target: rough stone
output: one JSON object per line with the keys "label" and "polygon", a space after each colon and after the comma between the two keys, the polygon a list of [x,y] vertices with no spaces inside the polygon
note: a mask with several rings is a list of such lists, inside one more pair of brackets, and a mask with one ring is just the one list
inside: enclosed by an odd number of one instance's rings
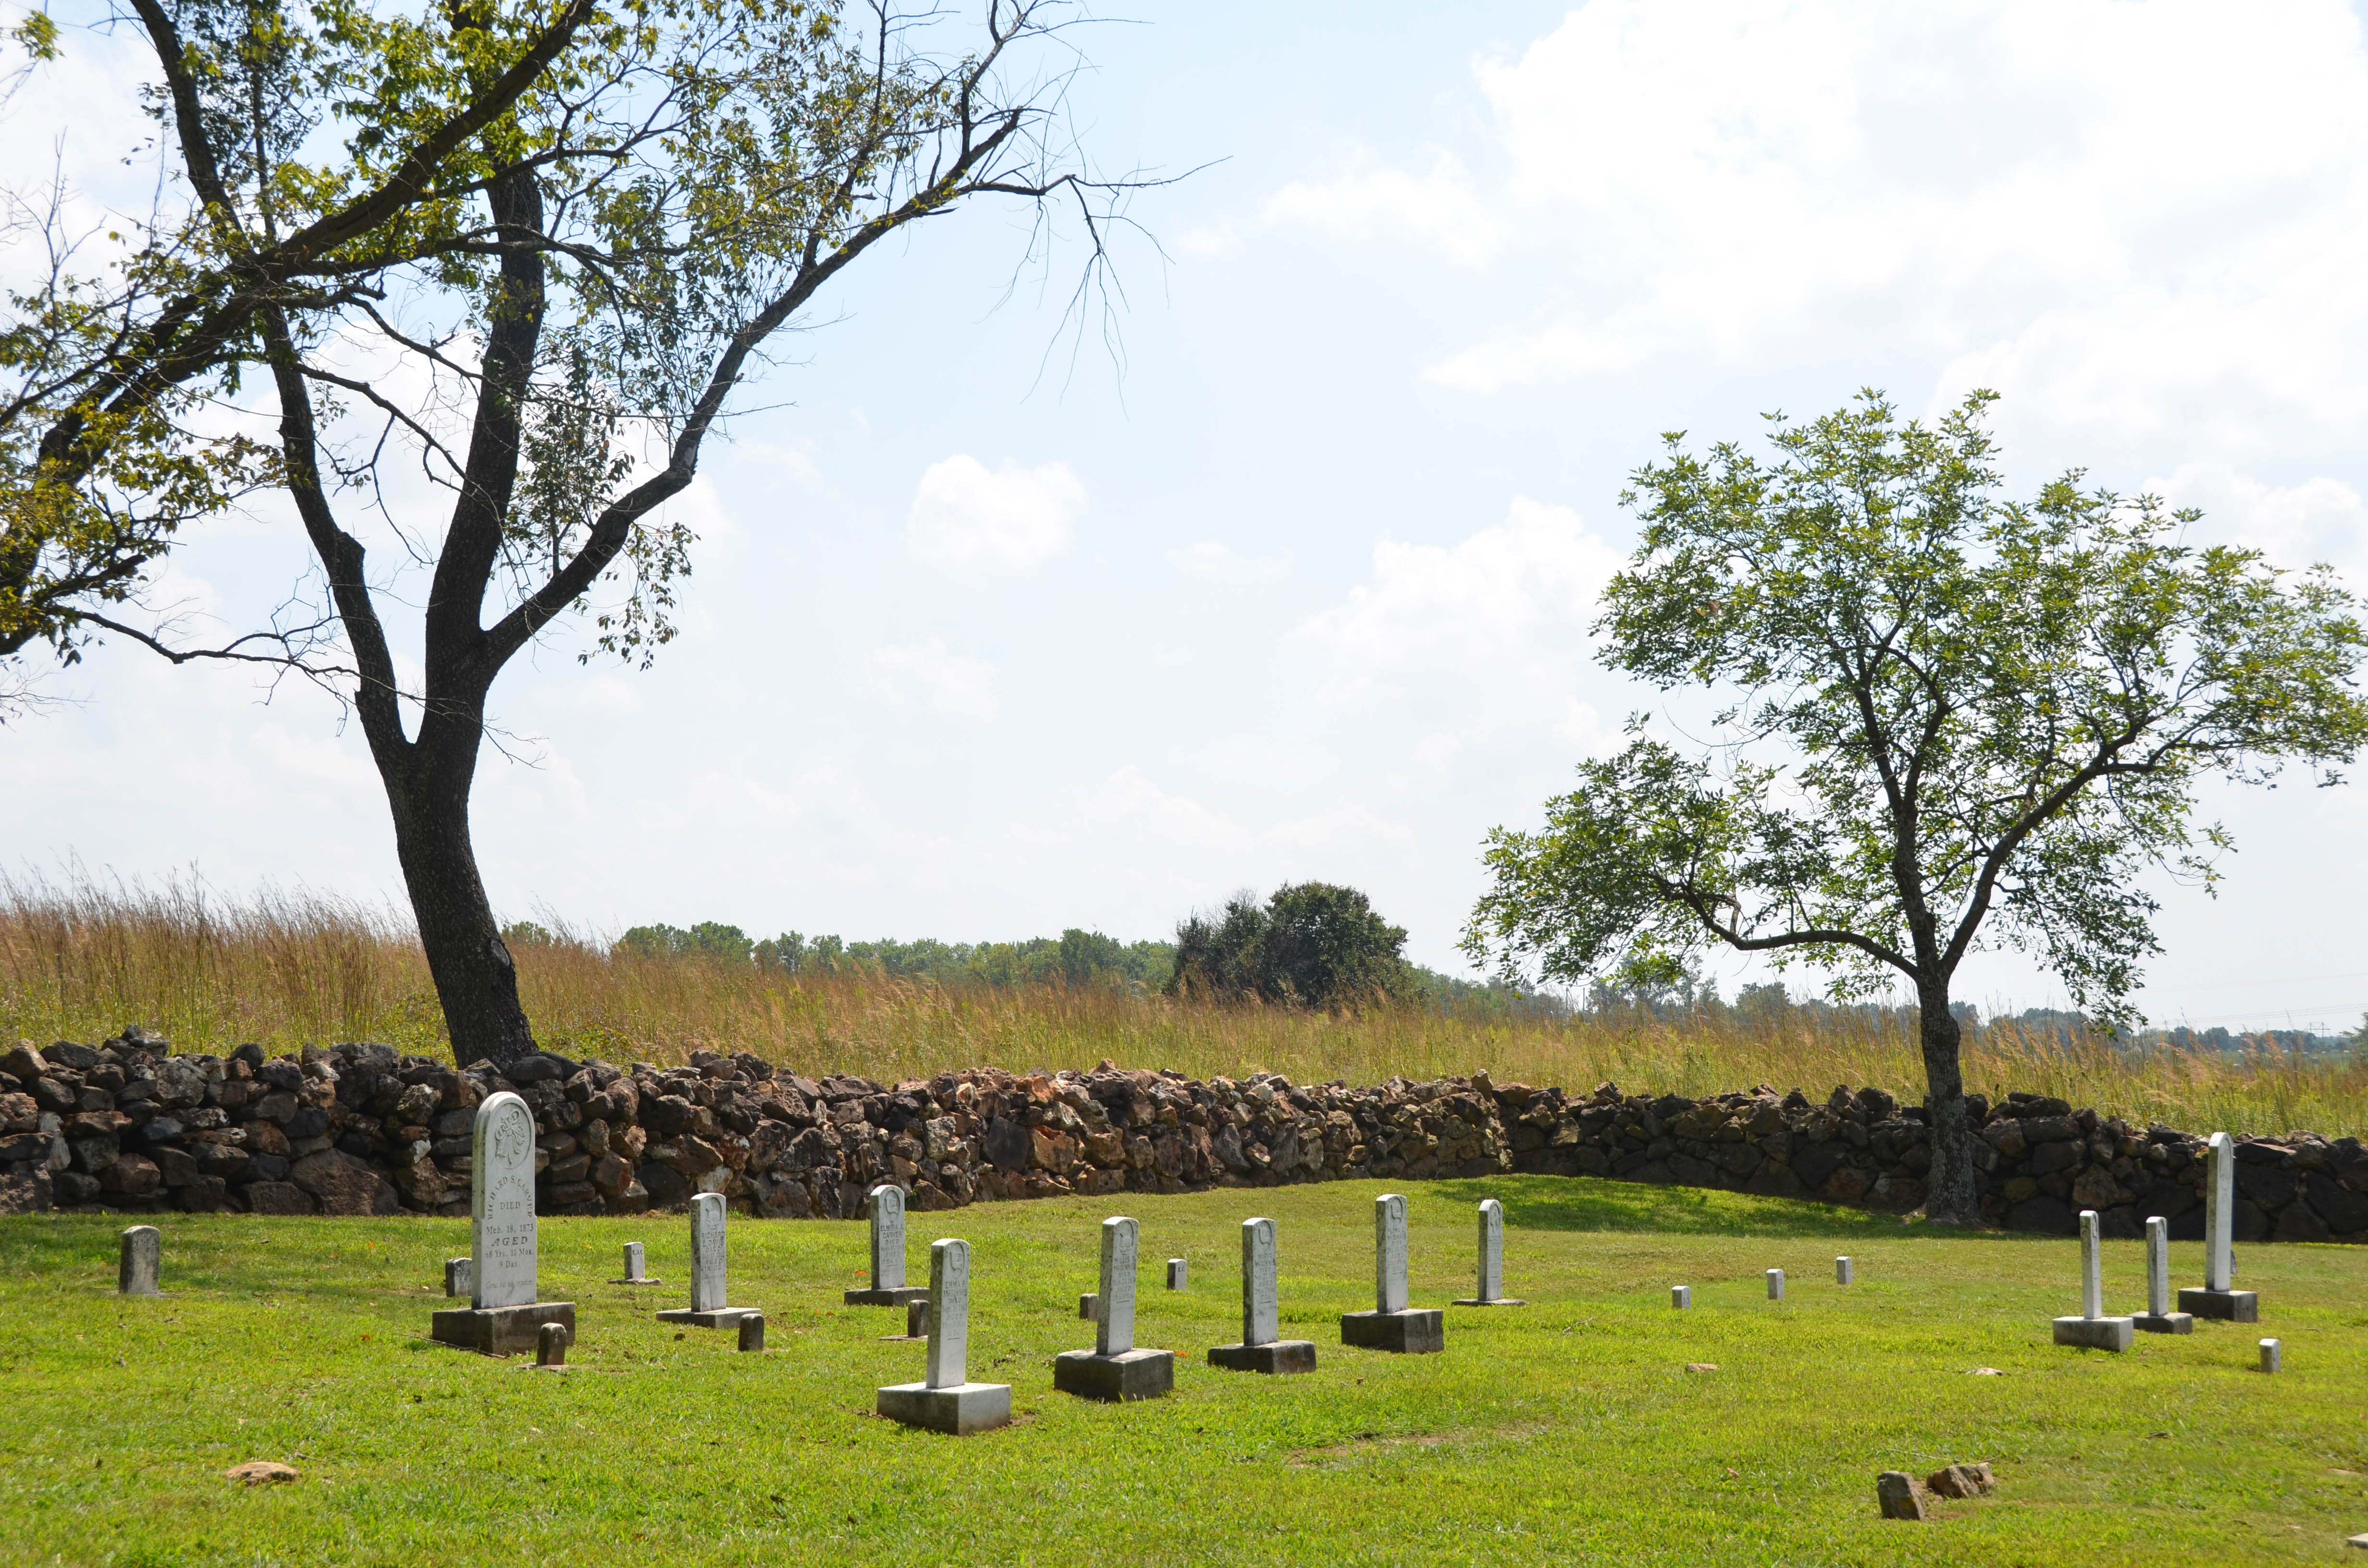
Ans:
{"label": "rough stone", "polygon": [[1886,1471],[1877,1476],[1878,1505],[1883,1518],[1921,1521],[1926,1517],[1924,1504],[1912,1477],[1903,1471]]}
{"label": "rough stone", "polygon": [[1994,1487],[1990,1466],[1986,1462],[1952,1464],[1933,1472],[1927,1478],[1926,1486],[1932,1494],[1953,1499],[1966,1499],[1989,1494]]}

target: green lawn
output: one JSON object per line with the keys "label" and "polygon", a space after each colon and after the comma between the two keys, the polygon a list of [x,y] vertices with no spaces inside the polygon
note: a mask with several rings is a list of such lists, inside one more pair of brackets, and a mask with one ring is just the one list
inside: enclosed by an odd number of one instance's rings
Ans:
{"label": "green lawn", "polygon": [[[903,1312],[838,1305],[865,1262],[861,1224],[733,1221],[733,1301],[767,1312],[771,1351],[745,1357],[729,1333],[677,1333],[651,1315],[687,1298],[688,1221],[678,1216],[543,1221],[542,1293],[577,1302],[580,1335],[566,1374],[538,1373],[429,1344],[444,1256],[467,1250],[466,1222],[165,1217],[164,1300],[114,1295],[117,1218],[0,1219],[0,1365],[10,1460],[0,1471],[0,1562],[29,1563],[921,1563],[2105,1562],[2342,1559],[2345,1536],[2368,1528],[2368,1249],[2290,1245],[2240,1247],[2240,1284],[2262,1294],[2261,1325],[2200,1324],[2192,1338],[2146,1337],[2126,1356],[2053,1348],[2047,1319],[2078,1307],[2077,1243],[1930,1233],[1893,1220],[1743,1196],[1541,1177],[1408,1185],[1416,1305],[1470,1294],[1474,1203],[1495,1195],[1507,1206],[1507,1287],[1527,1308],[1449,1311],[1445,1355],[1401,1358],[1339,1346],[1337,1314],[1371,1306],[1372,1184],[1006,1204],[912,1218],[911,1272],[925,1283],[928,1238],[957,1233],[973,1244],[972,1377],[1015,1384],[1015,1426],[962,1440],[902,1428],[872,1415],[873,1387],[921,1376],[921,1346],[882,1342]],[[1092,1342],[1075,1299],[1094,1287],[1097,1221],[1121,1206],[1143,1221],[1139,1343],[1178,1351],[1178,1391],[1166,1401],[1110,1408],[1053,1393],[1050,1358]],[[1318,1342],[1318,1371],[1280,1380],[1209,1369],[1204,1348],[1238,1337],[1237,1221],[1256,1212],[1278,1221],[1285,1334]],[[1918,1526],[1875,1517],[1873,1474],[1978,1459],[1997,1467],[1998,1493]],[[2142,1246],[2114,1242],[2106,1254],[2109,1310],[2143,1305]],[[250,1492],[221,1472],[256,1457],[293,1463],[301,1481]],[[638,1293],[606,1284],[633,1238],[667,1285]],[[2252,1371],[2261,1334],[2283,1338],[2286,1371]],[[1164,1291],[1162,1258],[1190,1257],[1190,1290]],[[2178,1245],[2174,1278],[2201,1280],[2200,1246]],[[1790,1301],[1764,1300],[1767,1267],[1788,1270]],[[1832,1283],[1836,1253],[1859,1259],[1854,1287]],[[1693,1311],[1668,1307],[1674,1283],[1693,1286]]]}

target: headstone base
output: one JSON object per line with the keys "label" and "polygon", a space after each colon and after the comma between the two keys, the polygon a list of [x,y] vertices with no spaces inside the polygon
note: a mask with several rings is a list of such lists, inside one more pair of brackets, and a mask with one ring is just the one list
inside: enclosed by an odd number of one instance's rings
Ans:
{"label": "headstone base", "polygon": [[2053,1319],[2053,1340],[2055,1345],[2104,1349],[2118,1352],[2129,1350],[2134,1339],[2134,1320],[2128,1316],[2091,1318],[2068,1316]]}
{"label": "headstone base", "polygon": [[1316,1347],[1313,1342],[1303,1340],[1279,1340],[1258,1345],[1235,1344],[1211,1347],[1207,1353],[1209,1364],[1223,1369],[1270,1374],[1289,1374],[1314,1371],[1316,1364]]}
{"label": "headstone base", "polygon": [[1398,1353],[1426,1353],[1444,1351],[1443,1312],[1435,1309],[1411,1309],[1394,1312],[1364,1312],[1344,1314],[1340,1320],[1343,1344]]}
{"label": "headstone base", "polygon": [[1054,1360],[1055,1390],[1085,1397],[1114,1402],[1126,1402],[1164,1396],[1173,1391],[1175,1357],[1169,1351],[1139,1347],[1107,1357],[1083,1350],[1062,1353]]}
{"label": "headstone base", "polygon": [[575,1329],[574,1302],[551,1302],[487,1309],[454,1309],[434,1312],[430,1335],[435,1341],[490,1356],[505,1356],[536,1350],[541,1327],[549,1322],[564,1325],[572,1343]]}
{"label": "headstone base", "polygon": [[2184,1288],[2178,1290],[2178,1310],[2200,1318],[2243,1323],[2259,1322],[2257,1293],[2252,1291],[2221,1291],[2202,1288]]}
{"label": "headstone base", "polygon": [[2186,1311],[2163,1314],[2143,1313],[2132,1315],[2133,1325],[2140,1332],[2183,1335],[2192,1333],[2194,1318]]}
{"label": "headstone base", "polygon": [[658,1277],[643,1277],[641,1278],[620,1278],[608,1282],[613,1285],[636,1286],[655,1286],[663,1284],[663,1279]]}
{"label": "headstone base", "polygon": [[928,1293],[927,1287],[899,1287],[901,1288],[849,1290],[844,1292],[844,1305],[900,1306],[914,1301],[927,1301]]}
{"label": "headstone base", "polygon": [[1011,1385],[965,1383],[934,1390],[925,1382],[880,1387],[877,1392],[877,1414],[910,1426],[958,1435],[966,1435],[1006,1426],[1010,1422]]}
{"label": "headstone base", "polygon": [[734,1328],[744,1316],[758,1313],[758,1309],[727,1307],[707,1311],[682,1309],[662,1311],[655,1314],[658,1321],[710,1328]]}
{"label": "headstone base", "polygon": [[1482,1307],[1515,1307],[1527,1305],[1525,1299],[1499,1298],[1486,1299],[1474,1298],[1455,1300],[1451,1303],[1459,1306]]}

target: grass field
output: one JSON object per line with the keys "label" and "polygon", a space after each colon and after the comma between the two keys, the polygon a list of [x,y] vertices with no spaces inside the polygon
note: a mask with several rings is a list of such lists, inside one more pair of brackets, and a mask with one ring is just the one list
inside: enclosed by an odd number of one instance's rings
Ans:
{"label": "grass field", "polygon": [[[903,1429],[871,1414],[874,1386],[920,1377],[921,1346],[883,1342],[903,1313],[838,1305],[864,1262],[859,1223],[734,1221],[732,1298],[768,1312],[770,1351],[740,1356],[730,1335],[666,1328],[651,1313],[685,1295],[689,1225],[678,1216],[543,1222],[542,1293],[577,1301],[581,1336],[564,1375],[440,1348],[424,1338],[446,1256],[467,1250],[464,1222],[168,1218],[163,1300],[114,1296],[116,1220],[60,1216],[0,1219],[0,1357],[12,1462],[0,1469],[0,1562],[28,1564],[704,1563],[2097,1563],[2340,1560],[2344,1536],[2368,1528],[2368,1252],[2288,1244],[2241,1248],[2239,1283],[2262,1294],[2261,1325],[2207,1324],[2119,1356],[2053,1348],[2047,1319],[2078,1307],[2076,1245],[2053,1239],[1945,1234],[1810,1204],[1595,1181],[1510,1178],[1408,1187],[1417,1305],[1470,1293],[1473,1203],[1497,1195],[1508,1207],[1508,1288],[1527,1308],[1449,1311],[1447,1353],[1403,1358],[1339,1346],[1337,1315],[1371,1305],[1372,1183],[1135,1199],[1144,1262],[1138,1342],[1180,1353],[1175,1395],[1112,1408],[1053,1393],[1049,1358],[1092,1341],[1075,1298],[1093,1286],[1098,1201],[1061,1199],[913,1217],[912,1267],[924,1278],[930,1236],[962,1234],[973,1245],[972,1376],[1015,1384],[1015,1426],[962,1440]],[[1238,1337],[1237,1221],[1254,1212],[1279,1221],[1285,1334],[1318,1342],[1315,1373],[1274,1380],[1207,1369],[1205,1347]],[[1977,1459],[1997,1467],[1998,1493],[1917,1525],[1875,1517],[1874,1472]],[[2141,1247],[2107,1244],[2109,1308],[2142,1303]],[[250,1492],[221,1472],[256,1457],[288,1461],[302,1480]],[[606,1284],[633,1238],[668,1285],[642,1292]],[[2260,1334],[2284,1339],[2283,1374],[2252,1371]],[[1160,1290],[1160,1258],[1190,1258],[1190,1290]],[[2175,1277],[2201,1278],[2200,1248],[2177,1245]],[[1788,1302],[1763,1299],[1767,1267],[1788,1269]],[[1832,1284],[1835,1254],[1858,1258],[1858,1284]],[[1692,1312],[1667,1306],[1673,1283],[1694,1287]]]}
{"label": "grass field", "polygon": [[[616,954],[596,939],[565,933],[558,943],[517,952],[522,997],[541,1043],[574,1057],[681,1063],[695,1048],[751,1051],[783,1069],[818,1076],[848,1071],[887,1081],[988,1065],[1021,1072],[1092,1067],[1101,1060],[1202,1077],[1273,1070],[1302,1083],[1340,1078],[1357,1085],[1472,1074],[1583,1092],[1608,1079],[1634,1091],[1707,1096],[1768,1084],[1824,1097],[1836,1085],[1880,1086],[1914,1105],[1924,1094],[1920,1052],[1904,1022],[1796,1009],[1747,1019],[1731,1011],[1667,1022],[1638,1017],[1543,1018],[1446,1013],[1417,1006],[1350,1015],[1189,1003],[1102,986],[942,987],[858,973],[798,977],[742,965]],[[309,1043],[370,1040],[427,1055],[450,1056],[449,1043],[416,938],[391,911],[305,893],[223,901],[193,885],[16,882],[0,874],[0,1050],[16,1039],[97,1040],[134,1023],[161,1032],[179,1049],[222,1053],[249,1040],[282,1053]],[[2368,1056],[2336,1062],[2262,1050],[2239,1060],[2214,1052],[2120,1053],[2100,1040],[2074,1042],[1996,1023],[1970,1040],[1964,1063],[1969,1087],[1996,1100],[2013,1089],[2055,1096],[2134,1123],[2260,1134],[2368,1135]]]}

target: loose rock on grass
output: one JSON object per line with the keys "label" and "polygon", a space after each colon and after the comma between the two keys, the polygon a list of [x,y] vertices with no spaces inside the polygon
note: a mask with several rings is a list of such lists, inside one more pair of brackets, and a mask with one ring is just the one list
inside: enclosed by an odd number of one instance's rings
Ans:
{"label": "loose rock on grass", "polygon": [[276,1461],[255,1460],[231,1468],[224,1472],[225,1478],[242,1482],[249,1486],[291,1482],[299,1478],[299,1472],[290,1466]]}

